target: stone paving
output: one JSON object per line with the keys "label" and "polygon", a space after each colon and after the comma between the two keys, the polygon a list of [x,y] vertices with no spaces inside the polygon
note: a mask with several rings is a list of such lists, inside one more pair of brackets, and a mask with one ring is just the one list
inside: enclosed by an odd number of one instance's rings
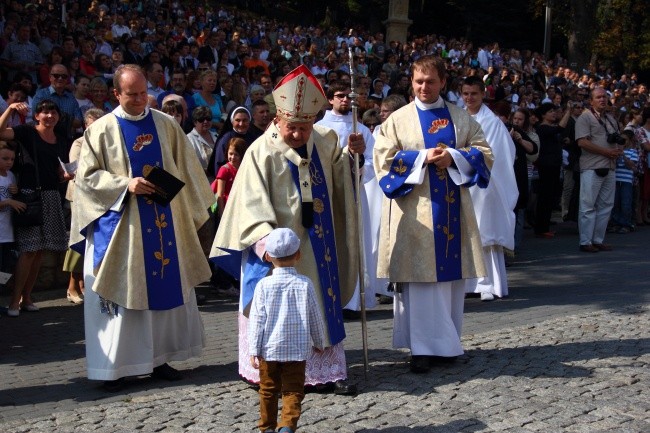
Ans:
{"label": "stone paving", "polygon": [[[300,432],[384,433],[503,432],[650,432],[650,327],[647,247],[650,243],[650,229],[608,239],[616,249],[611,253],[579,254],[573,226],[561,224],[555,240],[526,239],[527,243],[509,270],[511,297],[490,303],[467,299],[463,342],[466,352],[455,364],[435,367],[426,376],[409,374],[406,352],[391,349],[392,311],[387,305],[368,312],[370,370],[364,378],[359,322],[348,322],[346,346],[351,381],[357,383],[361,392],[353,398],[325,394],[308,394],[304,401]],[[66,303],[58,292],[38,293],[42,312],[0,319],[0,432],[152,432],[255,432],[258,415],[258,394],[237,378],[236,351],[236,304],[230,300],[214,298],[206,287],[198,289],[210,297],[201,310],[208,342],[203,357],[173,365],[184,370],[184,380],[172,384],[148,378],[133,378],[123,392],[113,395],[104,393],[99,384],[85,379],[82,308]]]}

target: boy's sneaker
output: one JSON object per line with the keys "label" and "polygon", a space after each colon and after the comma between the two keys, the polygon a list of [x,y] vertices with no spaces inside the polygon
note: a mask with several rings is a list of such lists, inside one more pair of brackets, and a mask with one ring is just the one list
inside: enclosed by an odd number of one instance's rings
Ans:
{"label": "boy's sneaker", "polygon": [[630,232],[629,228],[625,227],[620,227],[616,232],[616,233],[621,234],[626,234]]}

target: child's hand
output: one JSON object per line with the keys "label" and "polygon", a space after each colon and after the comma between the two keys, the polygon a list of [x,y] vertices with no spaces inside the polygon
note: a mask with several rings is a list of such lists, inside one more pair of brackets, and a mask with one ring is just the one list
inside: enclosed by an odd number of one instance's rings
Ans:
{"label": "child's hand", "polygon": [[18,193],[18,190],[17,185],[13,184],[12,184],[8,186],[8,191],[13,195]]}
{"label": "child's hand", "polygon": [[251,366],[255,369],[259,369],[259,360],[263,359],[260,357],[255,356],[251,356]]}
{"label": "child's hand", "polygon": [[313,346],[313,350],[317,353],[319,354],[323,352],[323,349]]}
{"label": "child's hand", "polygon": [[21,213],[26,210],[27,206],[25,203],[16,200],[10,199],[8,199],[7,202],[8,205],[17,212]]}

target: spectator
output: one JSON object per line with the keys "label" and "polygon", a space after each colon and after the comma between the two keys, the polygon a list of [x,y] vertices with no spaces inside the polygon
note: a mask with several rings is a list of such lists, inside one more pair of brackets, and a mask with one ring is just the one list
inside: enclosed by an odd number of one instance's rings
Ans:
{"label": "spectator", "polygon": [[21,193],[29,193],[40,187],[43,204],[43,225],[16,228],[16,239],[19,255],[14,278],[14,289],[8,309],[8,315],[15,317],[19,315],[21,310],[32,312],[40,311],[31,298],[31,293],[40,269],[43,250],[63,251],[67,249],[68,239],[61,202],[61,197],[58,190],[60,182],[69,180],[73,177],[61,169],[60,161],[68,162],[67,143],[54,132],[60,117],[60,108],[53,100],[45,99],[37,103],[34,109],[36,125],[19,125],[13,128],[7,127],[7,120],[14,111],[25,116],[29,107],[23,102],[13,102],[0,118],[0,140],[16,140],[20,145],[20,151],[24,156],[23,163],[16,173],[20,180],[18,187]]}

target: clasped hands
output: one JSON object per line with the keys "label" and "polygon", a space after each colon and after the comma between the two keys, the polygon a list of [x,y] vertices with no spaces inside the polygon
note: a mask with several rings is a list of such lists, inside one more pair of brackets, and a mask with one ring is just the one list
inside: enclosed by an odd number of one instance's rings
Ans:
{"label": "clasped hands", "polygon": [[426,157],[425,163],[429,164],[433,163],[437,167],[442,169],[450,167],[453,163],[453,158],[450,153],[446,148],[440,147],[436,147],[434,148],[428,149]]}

